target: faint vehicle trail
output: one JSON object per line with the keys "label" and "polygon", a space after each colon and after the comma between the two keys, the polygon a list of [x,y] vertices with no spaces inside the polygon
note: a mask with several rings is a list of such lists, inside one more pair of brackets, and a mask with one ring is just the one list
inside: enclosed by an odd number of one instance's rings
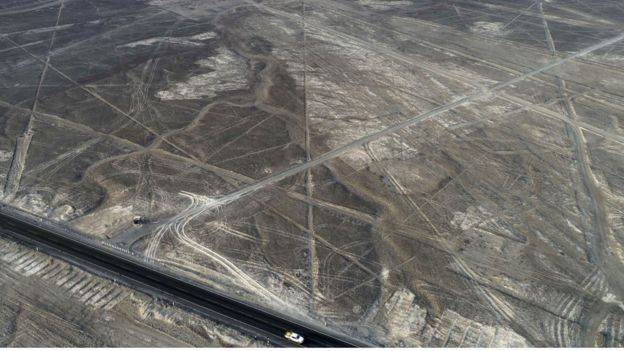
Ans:
{"label": "faint vehicle trail", "polygon": [[220,209],[210,205],[215,201],[208,197],[186,192],[182,192],[179,194],[190,200],[190,204],[183,210],[173,218],[159,228],[156,234],[149,244],[145,254],[152,263],[156,255],[156,250],[160,242],[166,233],[172,233],[179,241],[206,256],[219,265],[224,268],[246,287],[252,292],[256,292],[270,301],[283,303],[283,299],[281,299],[265,288],[244,272],[233,263],[225,257],[201,244],[193,240],[185,231],[186,226],[198,216],[217,211]]}
{"label": "faint vehicle trail", "polygon": [[[586,239],[588,260],[597,267],[599,273],[603,273],[607,279],[608,286],[615,289],[618,297],[624,296],[624,284],[621,279],[624,266],[617,258],[610,255],[608,247],[610,232],[608,226],[604,196],[595,177],[591,168],[591,162],[587,148],[587,144],[582,131],[577,122],[578,118],[574,106],[568,96],[566,86],[566,81],[558,76],[557,83],[563,113],[567,121],[566,126],[567,132],[576,154],[576,162],[583,185],[581,191],[587,193],[591,202],[591,212],[588,216],[592,217],[593,231],[585,233]],[[602,306],[589,310],[588,325],[583,325],[580,342],[587,347],[595,346],[595,339],[600,327],[600,323],[607,317],[609,311]],[[543,0],[539,0],[538,7],[542,20],[547,44],[553,56],[557,56],[558,54],[543,7]]]}
{"label": "faint vehicle trail", "polygon": [[[138,119],[142,117],[144,112],[152,112],[158,116],[159,116],[159,111],[151,105],[148,93],[154,79],[156,70],[160,61],[160,57],[158,57],[164,42],[160,41],[155,45],[152,55],[157,57],[155,58],[151,58],[147,60],[139,78],[137,79],[132,75],[129,76],[130,80],[136,85],[131,96],[131,105],[127,114]],[[169,37],[176,27],[180,22],[180,20],[176,20],[171,24],[163,34],[163,37]],[[110,133],[115,134],[119,131],[127,127],[127,123],[126,123]],[[144,123],[149,122],[144,119],[140,120]],[[128,119],[128,123],[132,123],[132,121]]]}
{"label": "faint vehicle trail", "polygon": [[27,126],[23,134],[17,139],[12,159],[7,175],[3,194],[5,198],[12,198],[18,190],[22,175],[24,170],[26,159],[33,135],[33,125],[38,103],[41,88],[45,80],[50,61],[51,51],[53,47],[64,6],[64,0],[60,0],[55,26],[50,39],[45,60],[43,63],[43,68],[36,91]]}
{"label": "faint vehicle trail", "polygon": [[[382,172],[384,173],[398,193],[405,199],[410,206],[428,225],[433,231],[440,247],[451,257],[451,261],[454,266],[469,279],[469,283],[472,285],[476,292],[480,294],[491,309],[494,312],[504,319],[517,330],[521,330],[523,335],[533,343],[541,344],[539,332],[529,327],[529,323],[525,322],[516,316],[512,308],[505,301],[501,299],[481,284],[479,275],[467,264],[463,258],[455,254],[448,242],[421,208],[409,195],[409,193],[389,170],[384,167],[380,167]],[[365,146],[367,153],[375,163],[381,163],[367,142]]]}

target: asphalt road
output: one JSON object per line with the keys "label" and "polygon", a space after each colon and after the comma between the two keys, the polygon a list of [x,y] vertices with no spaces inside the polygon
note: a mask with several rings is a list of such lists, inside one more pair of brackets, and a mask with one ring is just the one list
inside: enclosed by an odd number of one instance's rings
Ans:
{"label": "asphalt road", "polygon": [[125,284],[130,287],[218,320],[224,323],[243,330],[267,341],[271,346],[297,346],[284,339],[283,334],[290,329],[306,337],[303,346],[314,347],[358,347],[373,346],[338,333],[292,320],[287,316],[265,310],[208,288],[147,263],[137,256],[110,248],[70,230],[23,213],[2,204],[0,208],[0,233],[36,247],[42,251],[59,258],[81,266],[94,273]]}

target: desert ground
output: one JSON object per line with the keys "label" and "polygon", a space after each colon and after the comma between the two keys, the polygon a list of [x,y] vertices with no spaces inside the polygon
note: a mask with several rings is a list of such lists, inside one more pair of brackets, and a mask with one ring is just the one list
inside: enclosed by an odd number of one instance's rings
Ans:
{"label": "desert ground", "polygon": [[[71,227],[106,244],[132,251],[147,261],[249,302],[383,346],[614,346],[624,346],[624,128],[624,3],[618,1],[496,0],[2,0],[0,10],[0,201]],[[53,260],[70,272],[80,269],[5,240],[0,270],[0,345],[163,346],[259,346],[253,337],[87,273],[52,277],[43,262]],[[102,285],[85,298],[79,284],[83,276]],[[16,256],[28,250],[31,260]]]}

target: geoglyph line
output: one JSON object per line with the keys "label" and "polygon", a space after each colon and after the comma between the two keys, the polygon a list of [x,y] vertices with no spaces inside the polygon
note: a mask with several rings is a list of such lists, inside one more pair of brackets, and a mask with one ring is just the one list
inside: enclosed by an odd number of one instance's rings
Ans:
{"label": "geoglyph line", "polygon": [[250,185],[219,198],[215,198],[210,204],[206,203],[206,206],[221,207],[275,183],[317,166],[338,157],[355,148],[382,137],[412,126],[453,109],[478,100],[494,96],[502,90],[524,80],[605,47],[624,40],[624,33],[594,45],[563,58],[554,60],[539,68],[521,75],[505,82],[499,83],[474,94],[459,98],[452,102],[435,108],[371,134],[362,137],[317,157],[311,160],[260,180]]}

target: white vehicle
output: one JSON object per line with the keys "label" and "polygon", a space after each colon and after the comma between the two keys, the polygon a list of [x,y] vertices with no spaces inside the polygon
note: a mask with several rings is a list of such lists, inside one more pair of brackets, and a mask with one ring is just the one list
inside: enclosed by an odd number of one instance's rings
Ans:
{"label": "white vehicle", "polygon": [[286,339],[290,341],[300,345],[301,344],[304,342],[304,337],[301,335],[295,332],[291,331],[287,331],[284,336]]}

